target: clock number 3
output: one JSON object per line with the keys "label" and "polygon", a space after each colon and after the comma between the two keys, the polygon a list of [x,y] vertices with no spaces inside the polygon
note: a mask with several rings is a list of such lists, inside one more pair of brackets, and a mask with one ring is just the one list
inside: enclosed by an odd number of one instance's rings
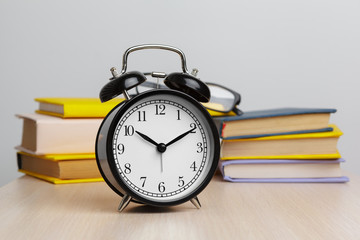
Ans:
{"label": "clock number 3", "polygon": [[203,152],[203,146],[201,142],[198,142],[197,144],[198,150],[197,148],[197,153],[199,153]]}

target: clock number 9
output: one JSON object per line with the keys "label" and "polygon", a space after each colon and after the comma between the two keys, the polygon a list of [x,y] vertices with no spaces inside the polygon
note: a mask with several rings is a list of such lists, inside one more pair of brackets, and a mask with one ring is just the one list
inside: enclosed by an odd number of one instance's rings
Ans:
{"label": "clock number 9", "polygon": [[118,153],[119,155],[120,153],[120,155],[124,153],[125,149],[125,147],[121,142],[120,145],[119,143],[117,147]]}

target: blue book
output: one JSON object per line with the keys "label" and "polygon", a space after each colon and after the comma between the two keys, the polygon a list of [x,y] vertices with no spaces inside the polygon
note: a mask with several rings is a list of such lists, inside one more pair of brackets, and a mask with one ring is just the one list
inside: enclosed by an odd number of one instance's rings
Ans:
{"label": "blue book", "polygon": [[214,120],[219,129],[220,136],[224,139],[230,139],[249,138],[270,136],[277,135],[298,134],[302,133],[323,132],[334,130],[329,125],[330,114],[336,112],[336,109],[318,108],[278,108],[276,109],[248,111],[239,116],[214,117]]}
{"label": "blue book", "polygon": [[329,183],[346,182],[350,180],[347,176],[342,176],[340,164],[346,160],[342,159],[328,160],[273,160],[254,159],[250,160],[238,160],[220,161],[219,167],[225,181],[236,182],[256,183],[260,182],[265,183],[285,183],[283,182],[292,183]]}

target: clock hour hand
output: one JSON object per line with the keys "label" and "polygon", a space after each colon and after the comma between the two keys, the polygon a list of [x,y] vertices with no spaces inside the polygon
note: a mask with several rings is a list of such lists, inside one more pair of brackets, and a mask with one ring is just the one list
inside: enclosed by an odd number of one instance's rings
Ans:
{"label": "clock hour hand", "polygon": [[196,124],[195,127],[184,133],[175,138],[166,144],[164,145],[167,147],[172,144],[176,142],[184,137],[190,133],[192,133],[196,128]]}
{"label": "clock hour hand", "polygon": [[160,145],[159,144],[149,137],[144,134],[137,131],[134,131],[144,139],[149,142],[155,145],[156,146]]}
{"label": "clock hour hand", "polygon": [[160,154],[161,168],[161,172],[163,172],[163,160],[162,153],[166,151],[166,147],[165,144],[161,143],[160,144],[156,143],[156,142],[146,135],[137,131],[134,131],[139,135],[145,140],[151,143],[157,147],[157,149]]}

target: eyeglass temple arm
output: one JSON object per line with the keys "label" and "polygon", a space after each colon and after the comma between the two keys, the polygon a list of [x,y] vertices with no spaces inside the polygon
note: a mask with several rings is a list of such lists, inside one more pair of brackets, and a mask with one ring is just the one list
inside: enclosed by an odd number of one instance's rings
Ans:
{"label": "eyeglass temple arm", "polygon": [[237,116],[239,116],[243,114],[243,111],[242,111],[235,106],[232,110]]}

